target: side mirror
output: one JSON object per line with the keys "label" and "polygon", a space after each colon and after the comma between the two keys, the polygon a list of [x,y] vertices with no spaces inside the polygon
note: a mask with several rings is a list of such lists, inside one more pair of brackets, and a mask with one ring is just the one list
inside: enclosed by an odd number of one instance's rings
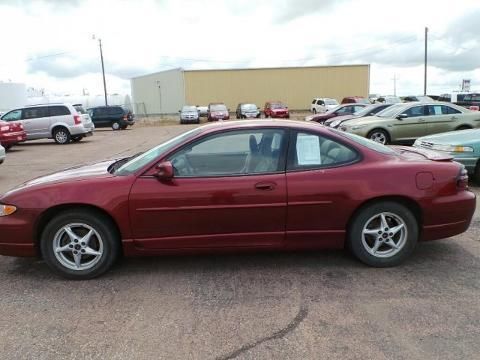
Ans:
{"label": "side mirror", "polygon": [[404,114],[400,114],[396,117],[398,120],[402,120],[408,117],[408,115],[403,113]]}
{"label": "side mirror", "polygon": [[174,171],[172,163],[169,161],[164,161],[156,166],[156,168],[157,172],[153,175],[159,180],[168,180],[172,179],[174,175]]}

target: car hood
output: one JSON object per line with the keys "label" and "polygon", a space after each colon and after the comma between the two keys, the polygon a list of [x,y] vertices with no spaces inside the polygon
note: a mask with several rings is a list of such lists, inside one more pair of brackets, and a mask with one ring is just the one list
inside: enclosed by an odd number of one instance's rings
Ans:
{"label": "car hood", "polygon": [[384,118],[376,116],[370,116],[366,117],[362,117],[350,119],[345,122],[344,121],[344,125],[350,126],[367,125],[384,121],[390,121],[393,119],[389,118]]}
{"label": "car hood", "polygon": [[77,181],[102,177],[110,177],[114,176],[107,171],[110,165],[118,160],[110,160],[97,163],[77,166],[56,172],[30,180],[18,186],[12,190],[12,192],[34,186],[39,186],[70,181]]}
{"label": "car hood", "polygon": [[470,130],[454,131],[432,135],[419,138],[417,141],[424,141],[433,143],[438,144],[455,145],[474,144],[480,144],[480,129],[472,129]]}

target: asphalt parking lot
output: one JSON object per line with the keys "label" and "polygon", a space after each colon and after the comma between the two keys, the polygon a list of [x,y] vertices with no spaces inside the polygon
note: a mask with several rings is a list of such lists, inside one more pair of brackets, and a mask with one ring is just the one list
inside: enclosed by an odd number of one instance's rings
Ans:
{"label": "asphalt parking lot", "polygon": [[[480,221],[478,210],[470,230],[454,238],[419,244],[413,257],[399,268],[377,269],[366,267],[342,251],[144,258],[123,260],[110,272],[98,279],[80,282],[63,280],[53,275],[41,260],[0,257],[0,358],[5,359],[330,359],[474,359],[480,352]],[[91,137],[77,144],[60,146],[49,140],[26,143],[13,149],[0,169],[0,193],[28,179],[77,164],[138,153],[192,126],[138,126],[126,131],[99,130]],[[480,188],[472,188],[478,194]]]}

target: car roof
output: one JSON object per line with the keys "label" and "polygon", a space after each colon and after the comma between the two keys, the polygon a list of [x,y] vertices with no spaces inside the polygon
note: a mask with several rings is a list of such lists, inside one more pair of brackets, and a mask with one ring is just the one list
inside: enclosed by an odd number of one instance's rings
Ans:
{"label": "car roof", "polygon": [[200,127],[204,133],[211,132],[215,132],[219,130],[232,130],[246,128],[256,128],[273,127],[289,129],[294,129],[317,130],[323,126],[317,123],[313,123],[302,121],[291,120],[269,119],[263,119],[261,120],[245,120],[222,122],[217,122],[204,125]]}

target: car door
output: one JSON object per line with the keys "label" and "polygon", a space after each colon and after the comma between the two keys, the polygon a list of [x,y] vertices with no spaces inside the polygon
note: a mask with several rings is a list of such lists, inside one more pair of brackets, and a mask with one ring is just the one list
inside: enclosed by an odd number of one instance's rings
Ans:
{"label": "car door", "polygon": [[285,158],[287,138],[283,130],[255,128],[223,132],[212,134],[185,146],[168,157],[174,167],[175,171],[173,179],[167,182],[160,181],[149,172],[139,177],[131,189],[130,200],[130,215],[133,234],[137,246],[149,249],[198,248],[205,247],[281,247],[285,235],[286,201]]}
{"label": "car door", "polygon": [[[437,104],[433,105],[429,105],[427,106],[429,114],[427,118],[427,134],[433,134],[440,133],[450,131],[455,129],[455,126],[458,122],[460,111],[445,105]],[[451,113],[449,113],[449,109],[451,109]]]}
{"label": "car door", "polygon": [[291,133],[288,155],[287,173],[288,213],[287,219],[285,247],[290,248],[325,248],[342,246],[345,234],[347,214],[352,207],[351,201],[345,194],[345,189],[350,188],[355,185],[355,164],[360,161],[360,155],[353,149],[337,140],[316,133],[300,130]]}
{"label": "car door", "polygon": [[415,105],[403,111],[406,117],[398,119],[392,120],[392,128],[391,133],[392,137],[391,141],[411,141],[417,138],[422,136],[427,135],[428,106],[424,105]]}
{"label": "car door", "polygon": [[1,118],[2,121],[11,122],[15,122],[23,124],[22,115],[22,109],[18,109],[5,113]]}
{"label": "car door", "polygon": [[22,111],[22,121],[24,128],[27,133],[27,139],[37,139],[46,138],[50,136],[49,132],[50,124],[50,118],[48,112],[48,108],[45,106],[34,107],[24,108]]}
{"label": "car door", "polygon": [[[45,123],[48,123],[49,129],[53,129],[56,125],[70,126],[74,126],[74,121],[73,116],[70,111],[68,107],[64,105],[54,105],[48,107],[49,119],[46,119]],[[50,130],[46,130],[46,134],[50,135]]]}

